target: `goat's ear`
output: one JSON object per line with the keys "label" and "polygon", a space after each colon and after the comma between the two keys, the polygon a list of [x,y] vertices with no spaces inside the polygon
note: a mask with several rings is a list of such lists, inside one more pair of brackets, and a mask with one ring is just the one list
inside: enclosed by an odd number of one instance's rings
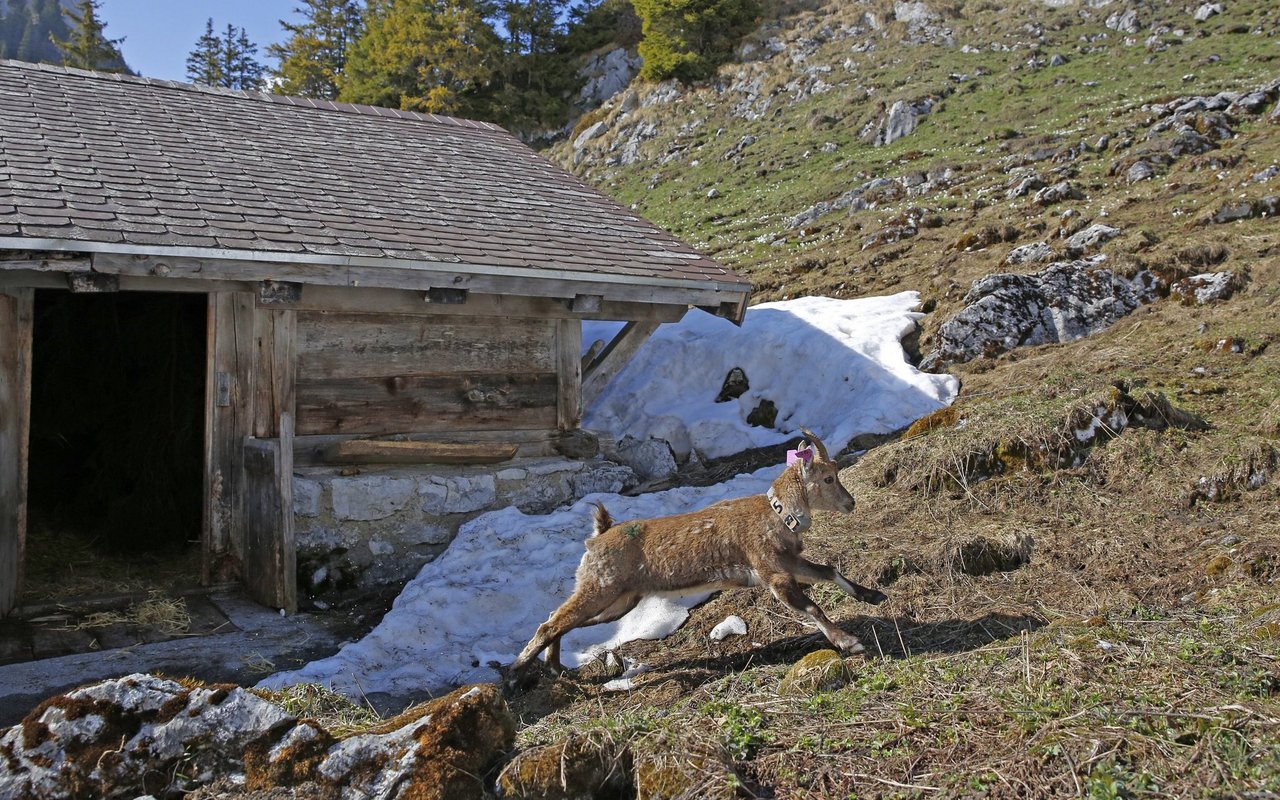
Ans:
{"label": "goat's ear", "polygon": [[800,467],[800,474],[803,479],[808,479],[810,470],[810,460],[801,456],[798,460]]}

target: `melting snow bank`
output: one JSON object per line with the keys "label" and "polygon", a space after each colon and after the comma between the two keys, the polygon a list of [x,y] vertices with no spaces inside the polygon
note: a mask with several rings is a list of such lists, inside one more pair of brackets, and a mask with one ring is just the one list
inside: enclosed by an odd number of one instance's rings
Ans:
{"label": "melting snow bank", "polygon": [[[700,311],[690,311],[681,323],[661,326],[631,360],[587,414],[583,427],[643,439],[651,436],[668,441],[682,460],[694,449],[703,457],[715,458],[787,441],[803,426],[813,429],[835,454],[859,434],[891,432],[952,402],[959,388],[955,377],[920,372],[907,361],[900,341],[916,328],[918,292],[903,292],[895,295],[848,300],[814,297],[751,306],[742,327]],[[751,387],[737,399],[714,402],[729,371],[736,366],[744,371]],[[776,429],[750,426],[745,419],[766,398],[777,407]],[[584,343],[607,333],[607,328],[585,328]]]}
{"label": "melting snow bank", "polygon": [[[512,507],[485,514],[463,525],[453,543],[438,559],[425,565],[399,596],[381,623],[362,640],[345,646],[334,656],[267,678],[258,686],[276,688],[300,682],[318,682],[355,698],[364,693],[416,694],[471,682],[491,681],[498,678],[487,662],[510,663],[538,627],[573,590],[574,573],[591,530],[589,502],[603,501],[617,520],[648,518],[696,510],[718,501],[764,492],[782,469],[776,465],[712,487],[684,487],[636,497],[596,494],[546,516],[527,515]],[[707,596],[702,594],[679,601],[651,597],[617,622],[574,631],[563,639],[562,662],[577,667],[603,651],[635,639],[664,637],[678,628],[688,616],[688,609]]]}

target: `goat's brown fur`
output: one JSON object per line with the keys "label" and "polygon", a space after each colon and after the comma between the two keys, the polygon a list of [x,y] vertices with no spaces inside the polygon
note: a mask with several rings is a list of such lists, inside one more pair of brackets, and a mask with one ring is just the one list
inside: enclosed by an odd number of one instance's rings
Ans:
{"label": "goat's brown fur", "polygon": [[[511,675],[518,674],[545,649],[547,666],[560,671],[560,638],[572,629],[616,620],[632,610],[646,595],[681,595],[733,587],[764,586],[787,606],[811,618],[834,645],[849,653],[864,650],[857,638],[835,626],[802,590],[802,585],[831,581],[852,597],[875,604],[886,600],[882,593],[853,583],[831,567],[804,559],[800,533],[809,527],[811,510],[851,513],[856,502],[839,480],[836,466],[817,437],[805,430],[815,451],[811,464],[799,459],[775,480],[770,491],[784,509],[776,514],[766,494],[719,502],[700,511],[615,525],[604,505],[596,504],[592,518],[596,535],[586,541],[586,551],[577,570],[575,591],[538,630],[512,665]],[[782,521],[787,513],[794,521],[794,530]]]}

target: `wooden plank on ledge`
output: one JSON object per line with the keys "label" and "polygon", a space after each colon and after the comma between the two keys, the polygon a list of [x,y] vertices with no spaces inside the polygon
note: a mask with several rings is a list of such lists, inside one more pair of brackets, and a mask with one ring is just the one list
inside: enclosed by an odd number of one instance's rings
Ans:
{"label": "wooden plank on ledge", "polygon": [[508,443],[449,443],[414,441],[363,440],[357,439],[335,443],[326,450],[326,460],[335,463],[388,464],[410,464],[429,463],[452,464],[484,464],[501,462],[514,458],[519,445]]}

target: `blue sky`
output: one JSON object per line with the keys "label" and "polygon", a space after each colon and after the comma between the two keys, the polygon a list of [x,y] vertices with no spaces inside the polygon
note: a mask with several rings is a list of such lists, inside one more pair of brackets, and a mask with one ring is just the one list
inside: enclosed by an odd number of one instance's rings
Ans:
{"label": "blue sky", "polygon": [[100,16],[107,24],[106,34],[112,38],[127,37],[121,47],[126,60],[135,71],[144,76],[181,81],[185,80],[185,59],[204,29],[206,20],[212,16],[216,30],[222,30],[229,23],[245,28],[250,39],[259,46],[259,60],[271,67],[275,63],[265,55],[267,45],[285,38],[279,19],[298,20],[293,11],[297,0],[126,0],[101,0]]}

